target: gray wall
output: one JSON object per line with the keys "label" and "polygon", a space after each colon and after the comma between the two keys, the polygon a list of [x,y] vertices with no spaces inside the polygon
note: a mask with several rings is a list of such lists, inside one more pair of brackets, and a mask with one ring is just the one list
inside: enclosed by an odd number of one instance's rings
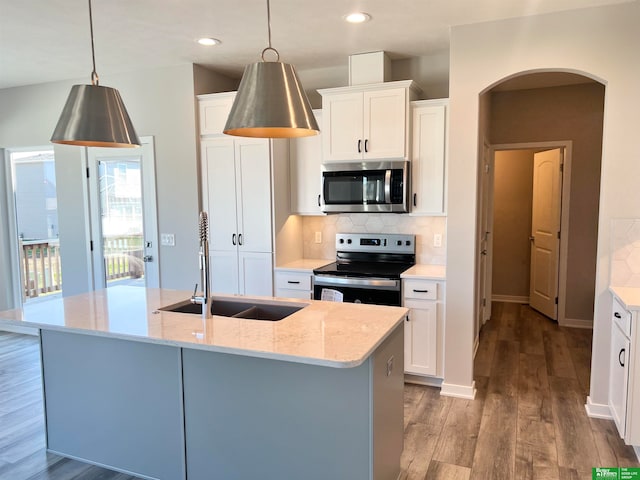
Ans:
{"label": "gray wall", "polygon": [[[112,76],[105,72],[101,75],[101,84],[117,88],[121,94],[138,134],[154,136],[155,140],[158,223],[160,232],[175,234],[176,246],[160,248],[160,265],[161,285],[166,288],[190,289],[199,275],[197,261],[198,181],[197,131],[196,124],[194,67],[191,63],[177,66],[147,70]],[[62,146],[55,145],[61,248],[65,295],[91,290],[90,259],[88,252],[88,225],[86,217],[86,190],[84,176],[84,149],[80,147]],[[88,83],[88,78],[78,80],[27,86],[0,90],[0,148],[47,145],[72,84],[77,83]],[[9,255],[6,217],[0,211],[0,272],[3,276],[0,288],[0,307],[10,305],[6,286],[10,277],[5,275]],[[220,75],[199,75],[201,88],[210,92],[225,90],[234,82]],[[1,189],[4,194],[6,184],[3,180]],[[216,89],[217,81],[222,85]]]}

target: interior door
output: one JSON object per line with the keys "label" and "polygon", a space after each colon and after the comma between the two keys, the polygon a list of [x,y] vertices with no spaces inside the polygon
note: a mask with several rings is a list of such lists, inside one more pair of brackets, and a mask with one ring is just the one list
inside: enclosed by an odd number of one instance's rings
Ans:
{"label": "interior door", "polygon": [[151,287],[159,287],[158,240],[154,150],[153,145],[153,137],[141,137],[141,147],[137,149],[88,148],[89,188],[90,192],[94,279],[96,288],[102,288],[120,284]]}
{"label": "interior door", "polygon": [[563,156],[563,149],[559,148],[534,154],[532,218],[531,237],[530,306],[552,319],[557,320],[557,307],[559,260],[559,242],[561,203],[561,168]]}

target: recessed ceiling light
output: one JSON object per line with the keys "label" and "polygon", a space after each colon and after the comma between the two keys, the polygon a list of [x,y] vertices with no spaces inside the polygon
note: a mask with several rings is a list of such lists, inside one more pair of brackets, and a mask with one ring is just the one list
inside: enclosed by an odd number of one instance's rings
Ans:
{"label": "recessed ceiling light", "polygon": [[203,37],[205,38],[199,38],[198,43],[205,46],[209,46],[218,45],[222,43],[219,39],[207,37]]}
{"label": "recessed ceiling light", "polygon": [[355,12],[350,14],[349,14],[344,17],[345,21],[349,22],[350,23],[362,23],[371,20],[371,16],[368,14],[364,12]]}

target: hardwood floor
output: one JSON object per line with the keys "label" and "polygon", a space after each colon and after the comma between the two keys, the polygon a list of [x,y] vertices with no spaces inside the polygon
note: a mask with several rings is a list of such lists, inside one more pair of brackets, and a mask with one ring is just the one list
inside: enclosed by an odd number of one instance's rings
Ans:
{"label": "hardwood floor", "polygon": [[[584,406],[589,389],[591,331],[561,327],[526,306],[495,303],[491,320],[482,328],[480,345],[475,360],[476,400],[466,400],[440,396],[440,389],[407,384],[405,388],[405,447],[402,457],[402,480],[531,479],[590,479],[592,466],[639,466],[632,449],[623,444],[612,421],[587,418]],[[129,476],[46,453],[44,431],[38,342],[35,337],[0,332],[0,479],[5,480],[136,480]]]}
{"label": "hardwood floor", "polygon": [[563,328],[525,305],[494,303],[492,319],[482,328],[479,348],[475,360],[475,376],[477,395],[473,401],[440,397],[437,389],[407,384],[405,388],[405,448],[402,458],[402,480],[479,479],[531,480],[538,479],[592,479],[592,466],[640,466],[631,447],[625,445],[618,434],[613,421],[588,418],[584,407],[589,390],[592,330]]}

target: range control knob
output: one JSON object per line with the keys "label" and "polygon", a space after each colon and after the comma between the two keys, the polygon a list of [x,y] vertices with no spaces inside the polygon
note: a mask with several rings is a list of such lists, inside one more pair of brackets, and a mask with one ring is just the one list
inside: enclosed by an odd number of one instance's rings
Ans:
{"label": "range control knob", "polygon": [[342,239],[339,239],[339,243],[342,244],[344,243],[344,239],[340,238]]}
{"label": "range control knob", "polygon": [[401,246],[402,245],[402,241],[401,240],[397,240],[397,246]]}
{"label": "range control knob", "polygon": [[410,246],[411,245],[411,241],[408,240],[405,242],[406,246]]}
{"label": "range control knob", "polygon": [[351,244],[352,242],[351,238],[350,240],[349,238],[347,241],[348,244]]}

